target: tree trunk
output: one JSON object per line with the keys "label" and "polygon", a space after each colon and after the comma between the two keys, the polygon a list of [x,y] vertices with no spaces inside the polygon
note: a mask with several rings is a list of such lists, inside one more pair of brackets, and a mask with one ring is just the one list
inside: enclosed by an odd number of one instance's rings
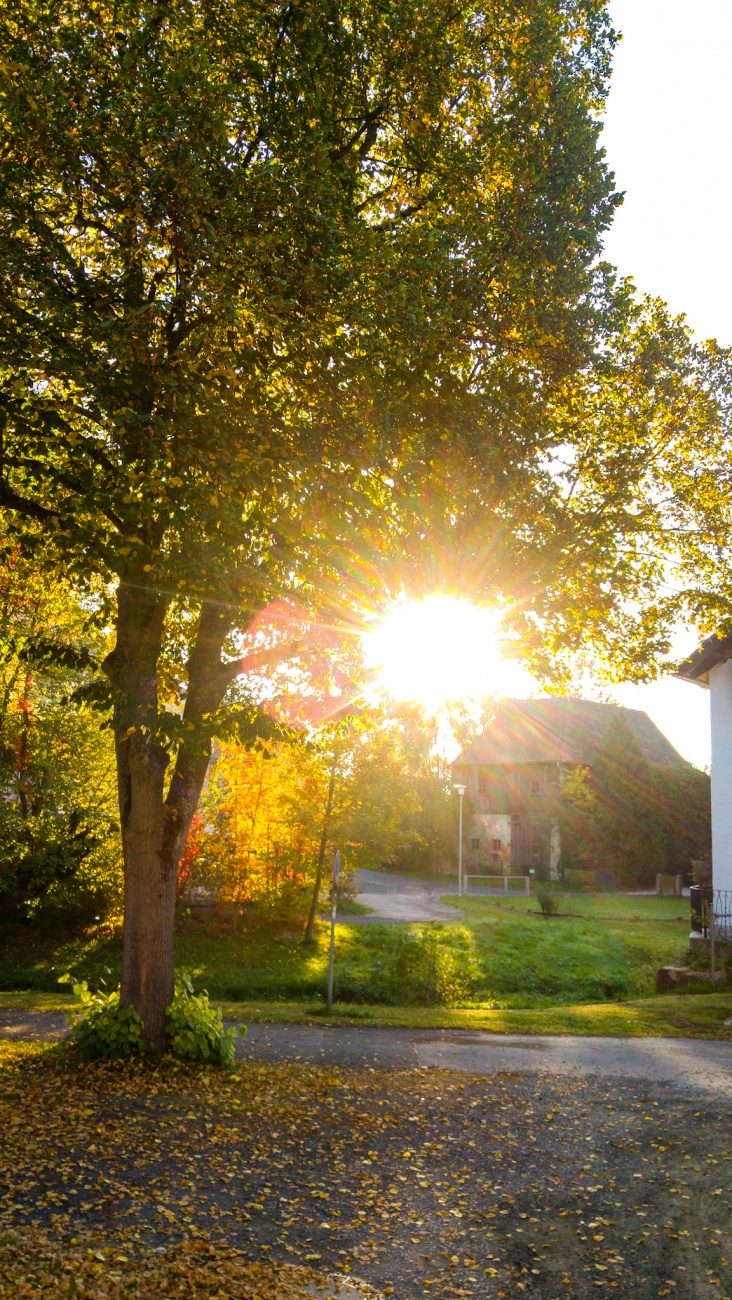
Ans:
{"label": "tree trunk", "polygon": [[181,742],[165,804],[165,834],[163,854],[176,875],[207,772],[211,754],[211,742],[205,719],[219,707],[234,674],[233,669],[241,667],[241,660],[235,665],[222,663],[221,653],[231,625],[231,618],[212,605],[203,605],[195,641],[188,659],[188,688],[183,716],[184,729],[191,738]]}
{"label": "tree trunk", "polygon": [[19,707],[22,717],[22,724],[16,750],[16,769],[18,780],[18,795],[22,816],[25,821],[29,814],[29,791],[30,787],[28,770],[29,762],[29,744],[31,713],[31,705],[30,696],[33,680],[31,673],[25,673],[23,691]]}
{"label": "tree trunk", "polygon": [[334,756],[330,774],[329,786],[322,828],[316,871],[316,876],[304,940],[308,944],[312,943],[314,938],[314,925],[321,885],[323,868],[327,843],[327,835],[333,802],[337,761],[337,757]]}
{"label": "tree trunk", "polygon": [[164,838],[163,796],[167,756],[156,746],[136,735],[118,745],[118,758],[129,792],[129,808],[122,827],[124,863],[124,918],[121,999],[123,1005],[134,1007],[142,1017],[147,1038],[156,1051],[165,1046],[165,1012],[172,1000],[174,985],[174,915],[176,891],[176,870],[162,853]]}
{"label": "tree trunk", "polygon": [[117,772],[124,869],[124,916],[121,1003],[135,1008],[143,1019],[146,1037],[157,1051],[165,1044],[165,1011],[172,998],[174,980],[173,925],[176,880],[162,858],[164,823],[164,785],[169,756],[157,740],[158,720],[157,672],[167,600],[140,586],[121,583],[118,589],[117,644],[104,664],[114,691]]}
{"label": "tree trunk", "polygon": [[182,722],[186,739],[180,743],[166,795],[167,750],[159,741],[158,666],[168,599],[141,585],[121,582],[118,591],[117,645],[104,664],[114,692],[118,787],[124,863],[124,920],[121,1004],[136,1008],[144,1023],[146,1036],[156,1051],[165,1047],[165,1013],[174,993],[174,918],[178,868],[204,782],[211,753],[210,717],[219,707],[232,680],[248,666],[282,656],[282,651],[263,651],[239,661],[223,662],[220,655],[231,625],[230,617],[211,604],[203,604],[195,640],[188,659],[188,686]]}

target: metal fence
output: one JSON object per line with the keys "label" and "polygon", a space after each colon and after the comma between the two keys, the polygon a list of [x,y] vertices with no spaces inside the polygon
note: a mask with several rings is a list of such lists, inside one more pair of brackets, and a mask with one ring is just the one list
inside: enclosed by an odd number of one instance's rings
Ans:
{"label": "metal fence", "polygon": [[467,896],[470,890],[469,881],[481,882],[486,888],[481,892],[488,892],[492,893],[501,892],[505,894],[522,892],[515,888],[509,888],[510,882],[523,882],[523,892],[529,895],[531,879],[528,875],[509,876],[505,875],[497,876],[471,874],[464,877],[466,887],[465,891]]}
{"label": "metal fence", "polygon": [[715,938],[723,942],[728,942],[732,940],[732,890],[713,890],[712,922]]}
{"label": "metal fence", "polygon": [[705,938],[713,938],[722,942],[732,940],[732,890],[716,890],[711,886],[692,886],[690,890],[691,918],[691,930]]}

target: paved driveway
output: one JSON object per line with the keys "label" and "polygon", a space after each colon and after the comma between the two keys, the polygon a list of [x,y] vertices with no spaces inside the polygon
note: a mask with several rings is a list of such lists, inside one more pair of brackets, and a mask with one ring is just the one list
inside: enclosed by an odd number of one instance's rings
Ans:
{"label": "paved driveway", "polygon": [[442,895],[457,891],[457,879],[448,876],[440,880],[373,871],[361,870],[357,874],[360,891],[357,897],[359,902],[372,908],[372,915],[364,917],[342,917],[342,923],[359,924],[387,921],[396,922],[454,921],[464,914],[458,909],[447,906],[439,901]]}
{"label": "paved driveway", "polygon": [[[687,1092],[732,1098],[732,1042],[663,1038],[606,1038],[595,1036],[501,1035],[478,1031],[417,1030],[360,1026],[282,1024],[254,1022],[238,1047],[239,1058],[264,1061],[285,1061],[373,1069],[441,1069],[460,1074],[483,1075],[510,1073],[538,1076],[634,1080],[671,1084]],[[67,1029],[63,1013],[0,1011],[0,1038],[30,1041],[57,1041]]]}
{"label": "paved driveway", "polygon": [[[469,1300],[595,1300],[600,1290],[621,1300],[729,1300],[732,1185],[729,1143],[729,1095],[714,1096],[692,1085],[691,1057],[716,1058],[729,1044],[630,1043],[634,1072],[680,1047],[676,1082],[593,1075],[591,1058],[583,1057],[583,1073],[559,1073],[557,1051],[601,1053],[595,1075],[618,1067],[607,1054],[625,1054],[624,1043],[530,1040],[521,1057],[526,1064],[546,1058],[547,1068],[529,1073],[466,1074],[443,1069],[282,1068],[258,1062],[277,1050],[313,1060],[355,1046],[377,1064],[379,1042],[419,1063],[427,1051],[466,1069],[466,1052],[483,1050],[483,1035],[396,1034],[323,1026],[318,1029],[256,1026],[244,1048],[253,1058],[240,1072],[203,1077],[197,1071],[147,1072],[120,1070],[61,1071],[53,1058],[8,1061],[0,1107],[3,1134],[1,1278],[10,1230],[23,1229],[24,1243],[45,1229],[67,1240],[73,1235],[86,1249],[105,1248],[93,1291],[107,1290],[103,1269],[114,1255],[176,1247],[183,1233],[234,1248],[247,1260],[316,1264],[327,1273],[356,1275],[395,1300]],[[20,1266],[0,1296],[28,1296],[30,1283],[23,1247]],[[509,1061],[516,1039],[489,1043]],[[57,1300],[52,1280],[44,1295]]]}

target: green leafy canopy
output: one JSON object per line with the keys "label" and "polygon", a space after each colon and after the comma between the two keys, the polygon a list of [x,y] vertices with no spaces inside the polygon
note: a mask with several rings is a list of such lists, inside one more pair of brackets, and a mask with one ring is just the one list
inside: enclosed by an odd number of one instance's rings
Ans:
{"label": "green leafy canopy", "polygon": [[296,578],[340,600],[344,586],[367,600],[379,552],[412,525],[425,532],[420,487],[432,480],[436,517],[458,488],[453,467],[466,464],[497,503],[521,462],[537,443],[547,392],[587,354],[607,307],[604,283],[591,268],[615,201],[595,143],[612,37],[601,3],[473,5],[379,4],[88,3],[65,0],[41,6],[26,0],[2,13],[0,131],[3,138],[0,300],[5,321],[3,502],[27,520],[53,529],[59,549],[79,575],[99,571],[193,600],[214,596],[251,611]]}

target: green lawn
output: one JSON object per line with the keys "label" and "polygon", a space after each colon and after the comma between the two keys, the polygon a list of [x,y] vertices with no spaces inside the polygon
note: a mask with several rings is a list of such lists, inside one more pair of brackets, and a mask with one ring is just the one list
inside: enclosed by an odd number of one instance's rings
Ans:
{"label": "green lawn", "polygon": [[[689,927],[690,915],[688,898],[659,898],[654,895],[564,893],[557,891],[555,896],[561,915],[577,915],[601,919],[682,921]],[[445,895],[441,901],[464,910],[475,919],[491,910],[519,910],[523,912],[540,911],[536,896],[513,892],[506,896],[471,895],[461,898],[454,894]]]}
{"label": "green lawn", "polygon": [[[452,905],[462,904],[466,916],[453,924],[337,926],[336,1003],[333,1022],[421,1028],[460,1028],[522,1033],[732,1037],[732,993],[680,994],[661,998],[653,996],[656,967],[683,959],[688,937],[687,903],[678,900],[616,895],[572,895],[561,902],[580,915],[545,918],[536,912],[535,899],[445,898]],[[195,972],[230,1019],[316,1023],[322,1016],[327,964],[328,926],[319,925],[317,945],[305,949],[297,936],[260,931],[224,936],[183,931],[176,940],[178,966]],[[0,1006],[48,1009],[68,1007],[70,999],[57,988],[57,976],[67,970],[115,983],[119,973],[120,935],[101,929],[62,943],[20,936],[4,945],[0,963]]]}
{"label": "green lawn", "polygon": [[336,1003],[331,1017],[324,1016],[322,1007],[315,1008],[299,1003],[220,1003],[225,1018],[233,1020],[297,1023],[321,1023],[325,1019],[334,1024],[365,1024],[377,1027],[390,1027],[479,1030],[493,1033],[638,1037],[678,1037],[732,1039],[732,992],[657,997],[622,1003],[583,1004],[574,1006],[525,1009],[386,1007],[379,1006],[361,1007]]}
{"label": "green lawn", "polygon": [[[499,1011],[624,1002],[651,997],[658,965],[682,960],[688,943],[688,919],[680,919],[689,904],[670,898],[574,895],[561,901],[582,915],[545,918],[536,912],[535,899],[460,899],[466,915],[455,923],[434,925],[339,925],[337,929],[335,1000],[345,1004],[384,1007],[445,1005]],[[214,999],[231,1002],[300,1002],[322,998],[326,983],[328,927],[320,924],[316,946],[305,949],[298,935],[281,935],[259,928],[244,934],[212,935],[185,929],[176,939],[177,966],[195,972]],[[113,984],[119,979],[120,932],[101,927],[77,939],[59,942],[22,935],[3,941],[0,959],[0,989],[55,993],[59,976],[67,971]]]}

